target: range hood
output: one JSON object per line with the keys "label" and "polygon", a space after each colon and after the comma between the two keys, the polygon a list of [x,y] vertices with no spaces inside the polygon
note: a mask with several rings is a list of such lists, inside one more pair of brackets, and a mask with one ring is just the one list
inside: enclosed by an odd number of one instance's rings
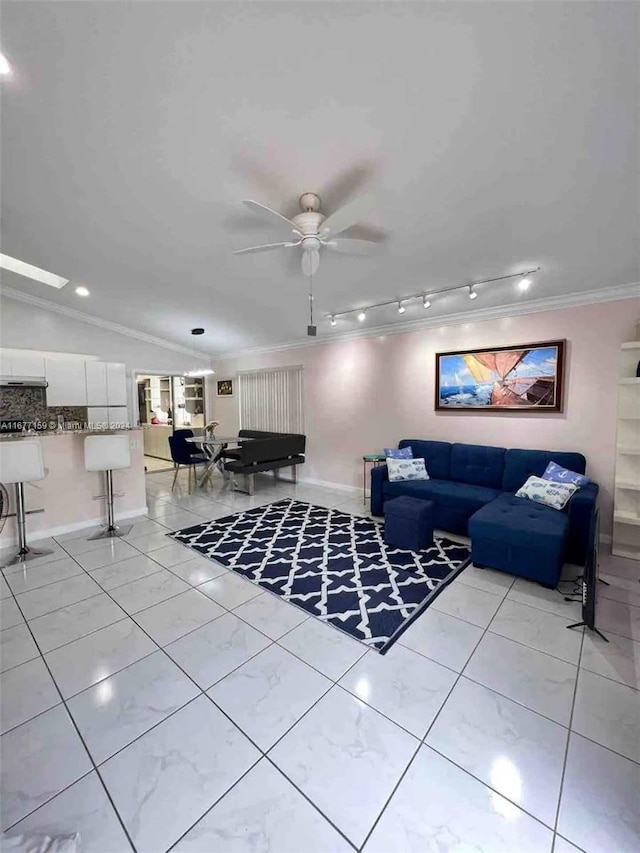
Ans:
{"label": "range hood", "polygon": [[0,388],[44,388],[48,387],[48,383],[44,377],[22,376],[0,376]]}

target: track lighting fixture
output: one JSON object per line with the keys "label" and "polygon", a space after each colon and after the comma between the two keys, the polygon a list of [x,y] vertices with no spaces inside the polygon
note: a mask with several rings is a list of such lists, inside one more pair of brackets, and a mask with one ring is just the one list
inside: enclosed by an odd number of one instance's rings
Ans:
{"label": "track lighting fixture", "polygon": [[424,308],[428,310],[432,305],[432,299],[440,295],[457,291],[463,291],[467,293],[470,300],[475,300],[479,295],[476,286],[481,285],[485,286],[512,279],[518,279],[518,286],[521,291],[527,291],[533,282],[531,276],[541,269],[538,267],[489,279],[478,280],[473,282],[456,285],[452,287],[435,290],[430,289],[428,295],[423,292],[409,295],[402,298],[373,304],[361,309],[351,309],[326,315],[332,326],[336,326],[338,317],[344,317],[355,314],[359,322],[365,322],[368,310],[395,305],[399,314],[404,314],[406,310],[406,303],[415,300],[420,300]]}

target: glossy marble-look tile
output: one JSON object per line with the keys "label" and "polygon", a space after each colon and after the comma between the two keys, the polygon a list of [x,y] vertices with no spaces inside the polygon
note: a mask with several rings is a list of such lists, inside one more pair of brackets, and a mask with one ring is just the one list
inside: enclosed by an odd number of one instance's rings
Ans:
{"label": "glossy marble-look tile", "polygon": [[584,670],[579,673],[572,724],[572,730],[635,761],[640,763],[640,693],[635,689]]}
{"label": "glossy marble-look tile", "polygon": [[597,617],[597,626],[605,635],[610,632],[640,642],[640,608],[609,599],[602,598],[598,600]]}
{"label": "glossy marble-look tile", "polygon": [[127,613],[134,614],[141,610],[154,605],[190,589],[189,585],[172,573],[165,569],[160,569],[159,571],[127,584],[111,590],[110,594]]}
{"label": "glossy marble-look tile", "polygon": [[0,808],[3,829],[8,828],[92,769],[91,762],[63,705],[59,705],[4,734],[0,741],[2,760],[0,768],[1,789],[3,793]]}
{"label": "glossy marble-look tile", "polygon": [[235,608],[234,613],[272,639],[277,640],[285,634],[310,617],[305,611],[283,600],[277,595],[268,593],[258,596]]}
{"label": "glossy marble-look tile", "polygon": [[196,589],[189,590],[146,609],[136,614],[136,621],[160,646],[164,646],[217,618],[227,611]]}
{"label": "glossy marble-look tile", "polygon": [[197,514],[191,511],[182,510],[169,504],[171,511],[164,514],[157,519],[172,532],[202,523],[206,520],[202,514]]}
{"label": "glossy marble-look tile", "polygon": [[437,597],[431,606],[435,609],[483,628],[487,627],[501,603],[502,597],[468,585],[457,583],[454,579]]}
{"label": "glossy marble-look tile", "polygon": [[272,645],[257,655],[220,681],[207,692],[216,704],[265,752],[332,686],[332,682],[277,645]]}
{"label": "glossy marble-look tile", "polygon": [[[7,568],[12,571],[18,568],[32,568],[42,566],[64,558],[68,556],[65,550],[56,542],[51,538],[39,539],[34,545],[35,548],[46,550],[51,552],[32,559],[25,563],[17,564]],[[16,554],[17,548],[15,546],[0,550],[0,565],[4,565],[9,560]]]}
{"label": "glossy marble-look tile", "polygon": [[581,664],[582,668],[640,690],[640,644],[628,638],[611,633],[607,638],[607,642],[591,632],[586,632],[582,649]]}
{"label": "glossy marble-look tile", "polygon": [[554,826],[568,736],[567,729],[486,688],[469,681],[463,677],[457,683],[427,737],[426,743],[499,793],[550,827]]}
{"label": "glossy marble-look tile", "polygon": [[56,610],[100,594],[102,590],[88,574],[84,572],[75,576],[15,596],[26,620],[31,620]]}
{"label": "glossy marble-look tile", "polygon": [[181,709],[105,763],[101,769],[103,779],[139,853],[161,853],[171,847],[250,767],[261,755],[250,742],[205,696],[201,696]]}
{"label": "glossy marble-look tile", "polygon": [[361,845],[420,743],[413,737],[368,706],[335,685],[288,733],[270,752],[270,758],[301,791],[357,846]]}
{"label": "glossy marble-look tile", "polygon": [[169,532],[167,528],[166,533],[156,533],[148,534],[126,540],[139,552],[149,554],[167,546],[167,543],[172,541],[165,534]]}
{"label": "glossy marble-look tile", "polygon": [[555,835],[554,842],[553,853],[584,853],[579,848],[573,845],[558,835]]}
{"label": "glossy marble-look tile", "polygon": [[200,691],[165,654],[159,651],[132,664],[119,672],[77,695],[69,701],[68,707],[96,764],[100,764],[112,755],[194,698]]}
{"label": "glossy marble-look tile", "polygon": [[122,609],[105,594],[101,594],[45,615],[30,622],[29,626],[43,654],[95,631],[123,619],[126,615]]}
{"label": "glossy marble-look tile", "polygon": [[101,547],[88,552],[76,555],[75,558],[86,571],[90,572],[103,567],[138,555],[139,553],[132,545],[122,539],[110,539],[105,541],[105,544]]}
{"label": "glossy marble-look tile", "polygon": [[632,606],[640,607],[640,570],[637,570],[636,577],[632,578],[620,577],[613,575],[600,572],[599,578],[607,583],[599,584],[598,591],[599,598],[611,599]]}
{"label": "glossy marble-look tile", "polygon": [[139,554],[138,555],[90,572],[92,578],[105,590],[110,590],[163,570],[161,566],[145,555]]}
{"label": "glossy marble-look tile", "polygon": [[575,666],[494,634],[486,633],[463,672],[467,677],[565,726],[569,725],[577,671]]}
{"label": "glossy marble-look tile", "polygon": [[131,529],[127,535],[123,538],[129,541],[143,536],[155,534],[165,534],[167,530],[166,526],[162,524],[161,520],[155,520],[148,518],[144,518],[139,520],[129,520],[125,523],[131,524]]}
{"label": "glossy marble-look tile", "polygon": [[398,643],[419,653],[457,672],[461,672],[477,645],[483,634],[482,628],[443,613],[430,607],[414,621],[410,627],[400,636]]}
{"label": "glossy marble-look tile", "polygon": [[0,599],[10,598],[12,595],[11,590],[4,577],[1,573],[0,576]]}
{"label": "glossy marble-look tile", "polygon": [[182,544],[177,543],[169,537],[166,542],[163,548],[153,551],[151,558],[165,568],[170,568],[181,563],[187,562],[197,556],[195,551]]}
{"label": "glossy marble-look tile", "polygon": [[0,631],[25,622],[18,606],[13,598],[5,598],[0,601]]}
{"label": "glossy marble-look tile", "polygon": [[14,594],[22,593],[78,575],[84,575],[84,571],[72,558],[68,557],[44,565],[31,567],[30,563],[22,564],[23,568],[13,569],[5,569],[6,579]]}
{"label": "glossy marble-look tile", "polygon": [[87,554],[94,551],[99,551],[110,548],[110,543],[118,540],[113,540],[104,538],[96,539],[90,538],[102,529],[99,525],[79,531],[57,538],[66,553],[74,558],[82,554]]}
{"label": "glossy marble-look tile", "polygon": [[38,657],[39,653],[28,626],[24,623],[0,631],[0,673],[4,671]]}
{"label": "glossy marble-look tile", "polygon": [[320,853],[347,853],[354,850],[322,816],[267,759],[263,759],[191,829],[175,848],[175,853],[203,853],[207,851],[224,851],[228,853]]}
{"label": "glossy marble-look tile", "polygon": [[551,853],[553,836],[551,831],[508,801],[428,747],[422,746],[364,847],[364,853],[397,853],[460,853],[468,851],[497,853]]}
{"label": "glossy marble-look tile", "polygon": [[506,573],[490,569],[479,568],[470,563],[456,578],[455,582],[475,587],[486,592],[504,597],[514,582],[514,576]]}
{"label": "glossy marble-look tile", "polygon": [[121,669],[155,651],[157,647],[131,619],[125,619],[46,654],[45,657],[55,680],[64,697],[67,698],[108,677]]}
{"label": "glossy marble-look tile", "polygon": [[79,833],[82,853],[131,853],[131,847],[95,771],[91,772],[49,801],[16,825],[7,833],[8,837],[23,834],[46,834],[53,837]]}
{"label": "glossy marble-look tile", "polygon": [[567,622],[576,622],[581,620],[581,605],[578,601],[568,602],[564,600],[564,594],[557,589],[548,589],[538,584],[523,578],[517,578],[507,594],[507,598],[566,618]]}
{"label": "glossy marble-look tile", "polygon": [[314,617],[310,617],[280,639],[279,644],[335,682],[358,660],[366,653],[367,647],[330,625],[326,625]]}
{"label": "glossy marble-look tile", "polygon": [[5,732],[60,703],[60,696],[42,658],[40,657],[0,674],[0,734]]}
{"label": "glossy marble-look tile", "polygon": [[339,682],[344,688],[419,738],[423,738],[450,691],[457,677],[454,672],[397,643],[386,655],[382,656],[374,651],[368,651],[346,674]]}
{"label": "glossy marble-look tile", "polygon": [[[228,570],[224,567],[206,558],[198,556],[189,557],[189,553],[187,553],[185,562],[179,563],[170,567],[170,571],[192,586],[198,586],[223,574],[227,574]],[[196,554],[192,550],[191,555]]]}
{"label": "glossy marble-look tile", "polygon": [[263,590],[257,585],[235,573],[228,571],[199,586],[199,590],[226,608],[230,610],[262,594]]}
{"label": "glossy marble-look tile", "polygon": [[232,614],[228,613],[166,646],[165,650],[172,658],[201,688],[206,690],[230,672],[270,645],[270,640]]}
{"label": "glossy marble-look tile", "polygon": [[557,829],[563,836],[588,853],[631,853],[640,849],[640,766],[576,734],[571,734]]}
{"label": "glossy marble-look tile", "polygon": [[514,600],[505,599],[491,623],[489,630],[494,633],[521,643],[574,664],[578,663],[582,641],[582,630],[567,630],[570,620],[545,611],[522,604]]}

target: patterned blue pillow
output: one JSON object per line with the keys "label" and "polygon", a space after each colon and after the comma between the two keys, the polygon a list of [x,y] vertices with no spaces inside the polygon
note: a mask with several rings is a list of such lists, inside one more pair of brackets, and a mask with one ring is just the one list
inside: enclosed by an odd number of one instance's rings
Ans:
{"label": "patterned blue pillow", "polygon": [[397,459],[413,459],[412,447],[408,446],[402,449],[396,448],[384,448],[384,454],[386,458]]}
{"label": "patterned blue pillow", "polygon": [[546,480],[532,475],[527,480],[525,484],[516,492],[515,496],[536,502],[547,506],[561,511],[579,487],[571,483],[562,483]]}
{"label": "patterned blue pillow", "polygon": [[580,487],[588,485],[590,481],[588,477],[564,468],[551,460],[542,476],[542,479],[559,483],[568,483]]}
{"label": "patterned blue pillow", "polygon": [[426,470],[424,458],[414,459],[397,459],[389,458],[387,461],[388,474],[390,482],[421,480],[428,480],[429,476]]}

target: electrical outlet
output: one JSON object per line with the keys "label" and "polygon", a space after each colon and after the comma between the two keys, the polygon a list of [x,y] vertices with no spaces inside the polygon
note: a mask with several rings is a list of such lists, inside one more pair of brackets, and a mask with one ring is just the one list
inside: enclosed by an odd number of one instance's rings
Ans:
{"label": "electrical outlet", "polygon": [[140,439],[133,439],[131,440],[130,441],[130,449],[133,450],[138,450],[140,447]]}

